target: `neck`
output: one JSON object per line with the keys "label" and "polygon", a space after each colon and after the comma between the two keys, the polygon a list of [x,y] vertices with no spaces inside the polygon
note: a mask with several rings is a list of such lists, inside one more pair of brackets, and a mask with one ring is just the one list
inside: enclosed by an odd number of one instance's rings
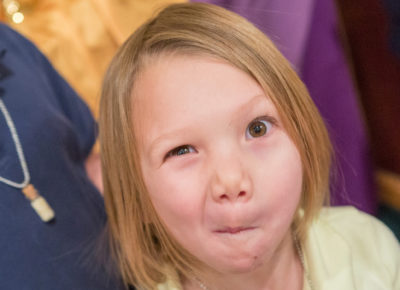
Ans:
{"label": "neck", "polygon": [[[202,290],[230,289],[234,290],[239,289],[251,289],[274,290],[279,289],[286,290],[301,290],[303,287],[303,268],[290,232],[288,233],[275,253],[265,259],[264,263],[251,271],[244,273],[228,273],[208,274],[206,279],[200,282],[195,280],[187,281],[183,284],[183,289],[188,290],[193,290],[197,289]],[[204,289],[200,284],[204,284]]]}

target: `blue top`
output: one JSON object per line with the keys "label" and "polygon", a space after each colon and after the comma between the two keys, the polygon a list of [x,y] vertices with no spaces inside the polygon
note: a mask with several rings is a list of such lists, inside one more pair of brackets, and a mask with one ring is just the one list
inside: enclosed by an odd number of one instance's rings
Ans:
{"label": "blue top", "polygon": [[[27,40],[3,24],[0,24],[0,94],[15,124],[23,149],[31,176],[31,182],[54,209],[56,217],[52,223],[43,223],[20,190],[0,182],[0,290],[22,290],[27,289],[44,290],[66,289],[70,290],[109,289],[122,289],[116,279],[100,265],[103,258],[98,244],[106,221],[102,197],[89,180],[84,168],[84,163],[95,141],[96,130],[95,123],[88,108],[64,80],[59,75],[41,53]],[[11,135],[4,118],[0,113],[0,176],[4,177],[19,183],[23,181],[23,174]]]}

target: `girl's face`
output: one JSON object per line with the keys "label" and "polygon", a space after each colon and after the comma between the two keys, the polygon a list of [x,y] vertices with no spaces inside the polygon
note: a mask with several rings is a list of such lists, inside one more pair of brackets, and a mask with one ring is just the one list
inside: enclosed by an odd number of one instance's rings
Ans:
{"label": "girl's face", "polygon": [[299,153],[284,129],[275,107],[263,90],[249,75],[222,61],[201,57],[164,56],[147,66],[137,81],[134,92],[134,129],[139,143],[140,161],[145,183],[157,213],[170,232],[184,248],[212,268],[223,273],[243,273],[256,268],[275,256],[282,249],[283,241],[290,237],[290,226],[300,198],[302,185],[302,167]]}

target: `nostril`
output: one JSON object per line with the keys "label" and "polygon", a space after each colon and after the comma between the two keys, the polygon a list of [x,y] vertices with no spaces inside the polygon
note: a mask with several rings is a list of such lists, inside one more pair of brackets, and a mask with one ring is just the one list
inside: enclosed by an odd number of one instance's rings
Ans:
{"label": "nostril", "polygon": [[239,195],[237,196],[239,197],[243,197],[247,194],[246,193],[245,191],[240,191]]}
{"label": "nostril", "polygon": [[228,193],[220,194],[219,196],[219,200],[224,201],[222,200],[229,201],[236,201],[240,199],[241,200],[247,197],[247,192],[245,191],[241,191],[236,194],[232,194]]}

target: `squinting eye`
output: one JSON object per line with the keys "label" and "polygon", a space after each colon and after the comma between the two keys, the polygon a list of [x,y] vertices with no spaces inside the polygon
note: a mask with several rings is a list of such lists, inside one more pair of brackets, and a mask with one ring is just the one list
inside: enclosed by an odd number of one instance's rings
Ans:
{"label": "squinting eye", "polygon": [[251,122],[247,128],[246,133],[246,138],[255,138],[264,136],[271,128],[272,124],[271,122],[264,120],[255,120]]}
{"label": "squinting eye", "polygon": [[176,156],[178,156],[190,153],[196,152],[196,150],[192,147],[194,146],[188,145],[182,145],[168,152],[165,158],[165,159],[169,157]]}

